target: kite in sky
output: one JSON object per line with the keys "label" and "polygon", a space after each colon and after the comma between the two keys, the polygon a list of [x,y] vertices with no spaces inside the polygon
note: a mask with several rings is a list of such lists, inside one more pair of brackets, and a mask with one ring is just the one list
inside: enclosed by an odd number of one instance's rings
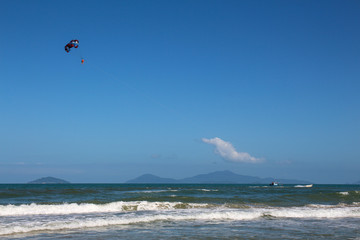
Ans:
{"label": "kite in sky", "polygon": [[74,47],[74,48],[78,48],[79,44],[79,41],[75,39],[76,40],[71,40],[65,47],[65,51],[69,53],[71,48]]}
{"label": "kite in sky", "polygon": [[[65,50],[68,54],[70,52],[71,48],[78,48],[79,46],[79,41],[77,39],[73,39],[75,40],[71,40],[68,44],[65,45]],[[84,60],[82,57],[81,59],[81,64],[85,63],[84,62]]]}

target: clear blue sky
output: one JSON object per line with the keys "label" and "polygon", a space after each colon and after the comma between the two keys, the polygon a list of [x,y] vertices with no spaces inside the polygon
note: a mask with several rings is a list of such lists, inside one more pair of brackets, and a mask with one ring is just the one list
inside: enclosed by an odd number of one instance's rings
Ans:
{"label": "clear blue sky", "polygon": [[[158,0],[76,1],[40,1],[14,0],[0,2],[0,183],[25,182],[45,176],[54,176],[74,182],[122,182],[148,172],[163,177],[181,178],[221,170],[230,170],[239,174],[266,177],[303,179],[320,183],[350,183],[360,180],[360,4],[357,0],[291,1],[186,0],[178,1]],[[65,43],[75,38],[79,39],[80,47],[67,54],[64,50]],[[85,58],[85,64],[81,65],[80,58]]]}

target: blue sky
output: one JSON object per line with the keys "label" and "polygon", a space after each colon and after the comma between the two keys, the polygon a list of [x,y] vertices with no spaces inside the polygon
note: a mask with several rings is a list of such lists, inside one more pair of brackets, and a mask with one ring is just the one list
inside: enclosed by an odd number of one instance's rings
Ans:
{"label": "blue sky", "polygon": [[[209,0],[185,1],[38,1],[1,1],[0,21],[0,183],[26,182],[46,175],[63,178],[72,182],[122,182],[148,172],[164,177],[180,178],[221,170],[230,170],[239,174],[266,177],[303,179],[320,183],[350,183],[360,180],[360,29],[360,1],[213,1]],[[65,44],[75,38],[80,40],[80,47],[67,54],[64,50]],[[81,65],[81,57],[85,58],[85,64]]]}

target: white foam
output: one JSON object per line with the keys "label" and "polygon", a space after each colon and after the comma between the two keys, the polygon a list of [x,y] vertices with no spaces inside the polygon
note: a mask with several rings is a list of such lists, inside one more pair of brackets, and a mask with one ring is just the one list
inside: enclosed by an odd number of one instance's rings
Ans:
{"label": "white foam", "polygon": [[[121,201],[104,204],[80,203],[67,203],[55,205],[28,204],[18,205],[0,205],[0,216],[15,216],[38,215],[60,215],[81,214],[104,213],[114,213],[134,211],[161,211],[168,210],[191,209],[200,209],[204,208],[211,209],[226,209],[231,210],[248,209],[252,209],[252,211],[265,211],[267,215],[271,215],[279,217],[305,217],[309,216],[314,217],[330,217],[334,216],[339,217],[360,217],[360,204],[356,202],[350,205],[343,204],[333,205],[328,205],[310,204],[304,207],[271,208],[269,207],[253,207],[241,205],[237,205],[235,206],[226,204],[219,206],[208,204],[173,202],[159,202],[137,201],[126,202],[122,201]],[[323,209],[328,212],[333,212],[330,214],[324,215],[321,209]]]}
{"label": "white foam", "polygon": [[349,195],[349,192],[339,192],[339,194],[344,195]]}
{"label": "white foam", "polygon": [[173,190],[169,189],[167,190],[148,190],[134,191],[130,191],[128,192],[141,193],[153,193],[168,192],[176,192],[180,190]]}
{"label": "white foam", "polygon": [[325,218],[329,219],[340,218],[360,218],[360,208],[355,206],[344,206],[338,205],[334,206],[316,205],[312,207],[299,207],[285,208],[281,208],[274,210],[270,210],[267,214],[274,217],[283,218]]}
{"label": "white foam", "polygon": [[199,191],[210,192],[215,192],[219,190],[216,189],[195,189]]}
{"label": "white foam", "polygon": [[[233,208],[227,208],[223,206],[215,208],[193,208],[199,205],[189,204],[187,209],[180,209],[176,208],[176,203],[168,203],[130,202],[132,203],[115,202],[115,203],[100,205],[101,212],[94,210],[91,212],[89,204],[63,204],[58,207],[65,208],[72,206],[76,208],[78,207],[87,213],[96,213],[98,214],[75,215],[72,213],[80,213],[75,209],[58,211],[64,214],[68,210],[71,214],[63,216],[50,215],[32,216],[16,216],[22,220],[18,221],[9,220],[0,222],[0,235],[23,233],[35,231],[50,231],[79,229],[97,227],[102,227],[116,225],[123,225],[141,223],[148,223],[156,221],[210,221],[215,224],[220,221],[249,221],[263,217],[311,219],[316,218],[332,219],[337,218],[360,218],[360,207],[356,205],[337,205],[333,206],[319,205],[310,205],[302,207],[263,207]],[[134,203],[138,208],[151,211],[125,211],[118,208],[123,204],[130,206]],[[54,211],[46,210],[39,208],[44,206],[33,204],[34,205],[27,205],[39,210],[31,212],[33,213],[39,211],[43,214],[54,214]],[[109,209],[115,205],[121,213],[113,213],[113,210],[104,211],[104,208]],[[24,206],[17,206],[24,211]],[[48,207],[52,205],[44,205]],[[12,220],[14,215],[12,214]]]}
{"label": "white foam", "polygon": [[345,192],[338,192],[338,194],[343,195],[355,195],[360,194],[360,191],[347,191]]}
{"label": "white foam", "polygon": [[0,226],[0,235],[4,235],[30,232],[35,231],[43,231],[66,230],[108,226],[117,225],[124,225],[140,223],[147,223],[157,221],[175,221],[198,220],[208,221],[225,220],[248,220],[261,217],[261,212],[255,214],[251,212],[239,214],[235,211],[224,211],[220,210],[216,211],[207,211],[203,212],[182,210],[184,211],[155,213],[144,215],[131,215],[115,216],[90,218],[82,219],[84,218],[50,221],[46,222],[38,221],[30,221],[21,223],[21,225],[17,223],[7,224],[7,226]]}
{"label": "white foam", "polygon": [[9,216],[32,215],[56,215],[79,214],[108,212],[138,211],[155,210],[171,210],[181,208],[199,208],[209,206],[206,204],[189,203],[173,202],[152,202],[142,201],[126,202],[121,201],[104,204],[100,204],[84,203],[80,204],[74,203],[67,203],[56,205],[41,205],[33,203],[32,204],[14,205],[0,205],[0,216]]}

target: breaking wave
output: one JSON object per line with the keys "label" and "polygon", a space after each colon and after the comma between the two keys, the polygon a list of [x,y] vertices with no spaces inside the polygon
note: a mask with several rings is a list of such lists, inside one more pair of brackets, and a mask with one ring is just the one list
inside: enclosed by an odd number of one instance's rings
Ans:
{"label": "breaking wave", "polygon": [[104,204],[83,203],[79,204],[75,203],[70,203],[47,205],[39,204],[31,203],[33,204],[13,205],[0,205],[0,216],[9,216],[32,215],[59,215],[74,214],[97,213],[115,212],[132,211],[170,210],[179,209],[198,208],[207,207],[208,204],[191,203],[171,202],[156,202],[140,201],[128,202],[118,201],[120,202],[115,202]]}
{"label": "breaking wave", "polygon": [[3,219],[0,225],[0,235],[5,235],[23,233],[27,233],[35,231],[45,231],[68,230],[131,224],[142,223],[150,223],[156,221],[170,221],[174,222],[183,221],[210,221],[215,224],[221,221],[249,221],[264,218],[287,218],[312,219],[360,218],[360,203],[331,205],[319,205],[315,204],[299,207],[242,206],[226,205],[216,205],[192,203],[172,202],[149,202],[145,201],[123,202],[119,201],[105,204],[78,203],[67,203],[55,205],[28,204],[20,205],[0,205],[0,215]]}

